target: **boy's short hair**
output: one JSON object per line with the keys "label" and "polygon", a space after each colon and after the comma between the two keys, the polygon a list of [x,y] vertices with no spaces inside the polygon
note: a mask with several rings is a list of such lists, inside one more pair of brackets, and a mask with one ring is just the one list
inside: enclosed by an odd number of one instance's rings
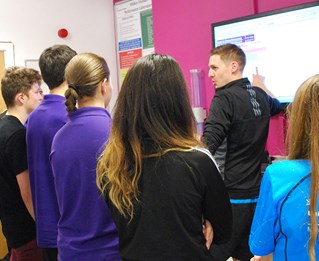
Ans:
{"label": "boy's short hair", "polygon": [[11,67],[7,69],[4,76],[1,81],[1,90],[3,98],[7,107],[8,108],[14,106],[15,97],[19,93],[23,93],[27,95],[29,91],[34,83],[41,82],[42,78],[40,74],[37,70],[30,68],[19,67],[15,66],[16,67]]}
{"label": "boy's short hair", "polygon": [[45,49],[41,54],[39,60],[39,65],[42,77],[44,81],[51,90],[57,87],[63,83],[65,79],[64,76],[66,66],[68,63],[77,53],[67,45],[55,45]]}

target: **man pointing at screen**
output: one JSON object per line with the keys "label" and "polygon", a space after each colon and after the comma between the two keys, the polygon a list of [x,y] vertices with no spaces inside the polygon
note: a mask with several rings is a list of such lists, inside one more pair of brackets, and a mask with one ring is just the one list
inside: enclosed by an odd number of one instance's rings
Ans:
{"label": "man pointing at screen", "polygon": [[214,156],[218,164],[231,200],[234,220],[232,238],[229,242],[223,245],[212,245],[211,252],[216,261],[224,261],[231,257],[235,260],[248,260],[254,255],[249,251],[248,240],[252,220],[259,192],[261,177],[261,160],[267,140],[270,116],[277,114],[282,111],[280,102],[266,93],[270,93],[263,84],[263,78],[256,73],[253,78],[259,81],[260,88],[253,87],[247,78],[243,78],[243,72],[246,62],[246,56],[242,49],[233,44],[226,44],[213,49],[210,54],[208,75],[216,89],[216,93],[211,103],[209,115],[205,124],[203,138],[210,151]]}

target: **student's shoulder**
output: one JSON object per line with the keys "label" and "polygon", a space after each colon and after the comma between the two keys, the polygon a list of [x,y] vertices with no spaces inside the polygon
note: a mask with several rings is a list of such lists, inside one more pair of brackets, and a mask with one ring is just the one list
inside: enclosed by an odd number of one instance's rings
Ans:
{"label": "student's shoulder", "polygon": [[17,126],[17,127],[7,131],[2,138],[6,140],[6,142],[5,142],[7,147],[14,147],[19,144],[22,145],[26,143],[26,128],[19,126]]}
{"label": "student's shoulder", "polygon": [[285,191],[291,189],[292,187],[310,174],[311,170],[311,166],[309,160],[285,160],[273,164],[267,167],[266,171],[263,177],[263,181],[268,184],[272,186],[273,191],[277,194]]}
{"label": "student's shoulder", "polygon": [[205,159],[211,161],[215,162],[215,160],[209,150],[205,148],[201,147],[194,147],[192,151],[197,157]]}
{"label": "student's shoulder", "polygon": [[297,176],[302,175],[306,172],[311,170],[310,160],[284,160],[274,163],[267,167],[267,172],[271,173],[268,175],[277,175],[278,172],[282,175],[280,176],[286,176],[290,177],[293,175]]}
{"label": "student's shoulder", "polygon": [[26,129],[25,127],[16,117],[12,116],[3,116],[5,117],[1,118],[0,123],[1,134],[6,133],[6,134],[10,133],[9,134],[17,132],[21,133],[19,132],[25,133]]}
{"label": "student's shoulder", "polygon": [[200,147],[194,147],[188,151],[182,152],[179,153],[179,156],[183,158],[186,162],[187,161],[192,164],[192,163],[196,165],[201,165],[205,166],[214,164],[213,165],[217,166],[216,162],[214,158],[211,153],[207,149]]}
{"label": "student's shoulder", "polygon": [[64,125],[67,121],[68,117],[66,109],[64,105],[62,106],[57,106],[45,105],[41,104],[29,115],[28,120],[28,126],[30,125],[38,127],[46,127],[46,125],[50,125],[51,123],[54,127],[54,124],[59,124],[61,121]]}

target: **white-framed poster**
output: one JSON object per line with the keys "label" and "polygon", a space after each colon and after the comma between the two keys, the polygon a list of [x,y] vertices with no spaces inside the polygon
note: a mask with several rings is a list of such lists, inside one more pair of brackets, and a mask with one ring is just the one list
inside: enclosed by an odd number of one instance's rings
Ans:
{"label": "white-framed poster", "polygon": [[116,36],[117,54],[118,74],[120,86],[128,70],[137,59],[148,54],[154,53],[153,21],[152,14],[152,0],[125,0],[115,4],[114,8],[115,18]]}

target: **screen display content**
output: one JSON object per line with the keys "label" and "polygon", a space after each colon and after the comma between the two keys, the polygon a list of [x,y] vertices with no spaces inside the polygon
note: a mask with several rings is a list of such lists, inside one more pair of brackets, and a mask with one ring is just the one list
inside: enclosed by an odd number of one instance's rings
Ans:
{"label": "screen display content", "polygon": [[303,81],[315,74],[319,74],[319,35],[318,31],[319,25],[319,3],[316,2],[273,11],[212,24],[213,48],[228,43],[232,43],[241,47],[245,52],[247,61],[244,72],[244,77],[248,77],[252,82],[252,74],[256,72],[256,67],[261,75],[265,76],[265,84],[270,91],[283,103],[288,103],[293,101],[294,94]]}

